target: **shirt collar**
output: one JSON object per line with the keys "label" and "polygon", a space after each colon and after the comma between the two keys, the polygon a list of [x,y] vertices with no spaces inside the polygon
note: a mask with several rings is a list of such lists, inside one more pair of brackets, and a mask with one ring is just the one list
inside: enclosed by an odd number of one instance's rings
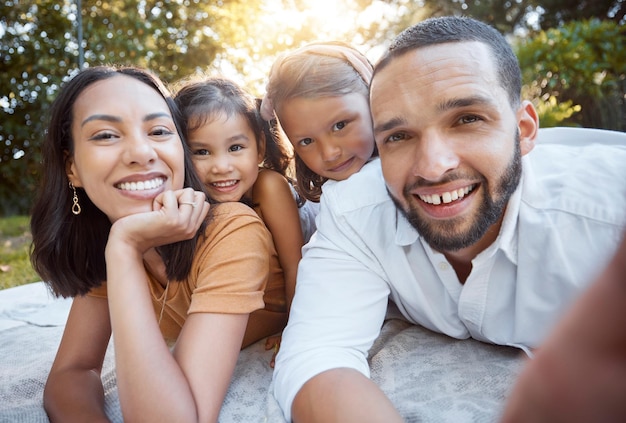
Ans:
{"label": "shirt collar", "polygon": [[499,235],[498,236],[494,243],[497,247],[502,250],[506,257],[516,266],[518,262],[518,232],[517,230],[519,213],[522,195],[522,190],[523,178],[522,178],[517,188],[509,200],[505,212]]}
{"label": "shirt collar", "polygon": [[418,240],[420,236],[416,229],[409,222],[401,211],[396,207],[396,235],[395,239],[397,244],[400,246],[406,246],[410,245],[414,243]]}

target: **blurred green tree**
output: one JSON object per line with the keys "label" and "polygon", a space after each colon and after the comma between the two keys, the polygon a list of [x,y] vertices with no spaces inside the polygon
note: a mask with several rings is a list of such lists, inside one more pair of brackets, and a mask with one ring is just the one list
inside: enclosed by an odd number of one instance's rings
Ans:
{"label": "blurred green tree", "polygon": [[28,212],[38,177],[39,149],[49,105],[63,81],[78,69],[79,44],[77,27],[79,12],[82,22],[84,61],[89,66],[109,63],[144,66],[151,69],[167,82],[172,82],[211,65],[219,53],[226,51],[229,42],[237,42],[255,17],[259,15],[260,3],[253,0],[223,0],[208,2],[197,0],[146,0],[135,2],[123,0],[84,0],[80,12],[73,1],[37,0],[27,2],[16,0],[4,0],[0,5],[0,53],[2,57],[0,74],[0,216]]}
{"label": "blurred green tree", "polygon": [[624,97],[626,90],[626,27],[611,20],[593,19],[579,21],[571,21],[559,27],[541,31],[531,37],[519,39],[516,50],[524,75],[527,93],[547,104],[540,106],[546,116],[543,123],[548,124],[560,115],[561,119],[555,123],[576,126],[601,128],[626,131],[626,106]]}
{"label": "blurred green tree", "polygon": [[[39,148],[49,106],[63,81],[78,69],[79,55],[78,22],[82,22],[82,48],[85,66],[110,63],[139,65],[152,69],[168,83],[198,72],[211,73],[219,72],[235,78],[257,94],[263,94],[266,75],[277,53],[315,40],[338,39],[352,43],[375,61],[390,41],[403,29],[427,17],[454,14],[471,16],[491,24],[512,38],[523,38],[527,43],[519,46],[520,57],[527,84],[527,90],[549,122],[624,130],[624,16],[626,0],[348,0],[334,2],[311,0],[141,0],[134,2],[123,0],[82,0],[80,12],[76,0],[3,0],[0,4],[0,183],[0,215],[27,213],[38,178]],[[567,23],[580,17],[598,19],[582,25]]]}

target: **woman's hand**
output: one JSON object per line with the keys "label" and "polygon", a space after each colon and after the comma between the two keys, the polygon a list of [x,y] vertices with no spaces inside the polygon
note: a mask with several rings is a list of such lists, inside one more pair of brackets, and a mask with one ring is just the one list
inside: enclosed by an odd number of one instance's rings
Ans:
{"label": "woman's hand", "polygon": [[107,247],[113,243],[120,241],[133,246],[141,253],[153,247],[174,243],[192,238],[206,217],[210,206],[205,200],[204,192],[194,190],[189,187],[181,190],[171,191],[165,191],[153,200],[153,211],[149,212],[130,215],[117,220],[112,226]]}

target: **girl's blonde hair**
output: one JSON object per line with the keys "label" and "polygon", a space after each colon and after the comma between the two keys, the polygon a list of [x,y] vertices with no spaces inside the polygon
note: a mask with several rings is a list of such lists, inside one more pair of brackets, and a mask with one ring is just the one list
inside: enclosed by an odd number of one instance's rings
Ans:
{"label": "girl's blonde hair", "polygon": [[[261,113],[264,119],[269,121],[276,118],[275,111],[285,100],[296,98],[336,97],[353,93],[360,93],[367,97],[372,73],[372,66],[366,57],[357,50],[347,44],[339,42],[321,42],[307,45],[294,51],[285,53],[279,56],[272,66],[261,107]],[[323,177],[314,172],[295,153],[295,175],[298,188],[304,197],[312,201],[318,202],[321,194],[321,187],[328,178]]]}

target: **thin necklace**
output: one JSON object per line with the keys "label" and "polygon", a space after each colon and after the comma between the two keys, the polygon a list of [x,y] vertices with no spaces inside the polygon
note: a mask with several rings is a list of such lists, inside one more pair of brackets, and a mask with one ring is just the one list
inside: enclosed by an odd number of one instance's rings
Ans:
{"label": "thin necklace", "polygon": [[163,316],[163,315],[166,302],[168,291],[170,283],[170,281],[168,278],[166,285],[164,293],[159,317],[158,322],[159,327]]}

